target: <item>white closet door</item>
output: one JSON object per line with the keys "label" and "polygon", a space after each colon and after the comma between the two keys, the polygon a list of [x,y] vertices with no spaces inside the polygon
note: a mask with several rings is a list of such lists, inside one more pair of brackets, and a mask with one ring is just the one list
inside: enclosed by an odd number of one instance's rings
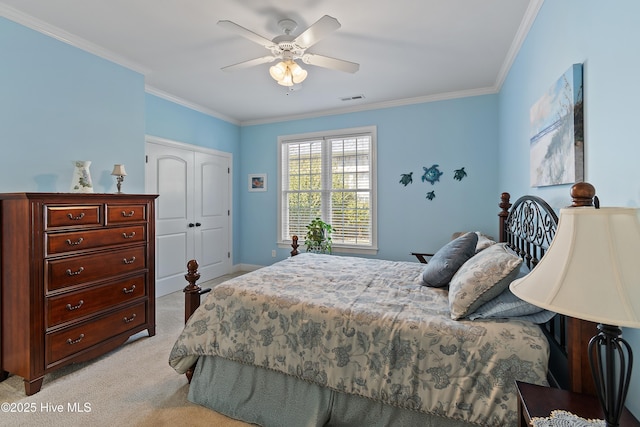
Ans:
{"label": "white closet door", "polygon": [[193,233],[188,225],[194,218],[193,207],[194,180],[193,167],[194,157],[192,152],[150,143],[146,145],[147,158],[145,184],[148,192],[160,195],[156,201],[156,297],[182,289],[186,284],[184,277],[187,261],[194,258]]}
{"label": "white closet door", "polygon": [[161,296],[184,288],[188,284],[184,278],[187,262],[193,258],[199,262],[200,283],[231,272],[230,243],[230,156],[199,152],[163,144],[147,142],[146,147],[147,160],[145,175],[145,187],[147,192],[160,195],[156,201],[156,296]]}
{"label": "white closet door", "polygon": [[200,152],[195,152],[195,188],[194,209],[196,225],[195,230],[195,259],[199,262],[200,282],[215,278],[231,272],[230,243],[230,196],[230,164],[229,157]]}

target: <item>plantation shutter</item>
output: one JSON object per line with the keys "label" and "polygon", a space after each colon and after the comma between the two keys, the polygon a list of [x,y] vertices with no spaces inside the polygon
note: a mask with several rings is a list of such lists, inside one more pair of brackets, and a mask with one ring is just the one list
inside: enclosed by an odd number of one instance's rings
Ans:
{"label": "plantation shutter", "polygon": [[345,247],[374,248],[374,184],[374,148],[372,132],[364,132],[299,139],[281,141],[281,206],[280,219],[281,241],[289,241],[293,235],[298,235],[302,245],[306,231],[306,225],[314,218],[318,217],[332,225],[334,229],[332,236],[334,248]]}

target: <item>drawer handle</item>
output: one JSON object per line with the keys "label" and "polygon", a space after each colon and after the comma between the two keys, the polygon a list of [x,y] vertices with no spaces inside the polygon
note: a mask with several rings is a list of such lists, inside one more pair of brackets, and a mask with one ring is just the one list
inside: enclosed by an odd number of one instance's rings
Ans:
{"label": "drawer handle", "polygon": [[132,217],[136,211],[132,210],[128,213],[127,213],[124,211],[121,212],[121,215],[124,217]]}
{"label": "drawer handle", "polygon": [[67,304],[66,306],[67,310],[72,311],[79,309],[84,303],[83,299],[82,301],[81,299],[78,304],[74,306],[70,305],[72,304]]}
{"label": "drawer handle", "polygon": [[70,339],[67,339],[67,344],[72,345],[79,343],[85,336],[84,334],[80,334],[75,340]]}
{"label": "drawer handle", "polygon": [[83,241],[84,240],[81,236],[77,241],[74,242],[69,239],[66,240],[66,243],[70,246],[75,246],[80,245]]}
{"label": "drawer handle", "polygon": [[136,316],[135,312],[130,318],[125,317],[123,318],[123,322],[128,324],[135,320]]}
{"label": "drawer handle", "polygon": [[125,258],[123,259],[123,263],[126,264],[133,264],[135,262],[136,258],[134,255],[131,259],[132,260],[128,260]]}
{"label": "drawer handle", "polygon": [[70,213],[67,214],[67,215],[70,220],[82,220],[80,219],[84,218],[85,214],[86,213],[82,212],[77,216],[74,216]]}
{"label": "drawer handle", "polygon": [[132,285],[130,289],[124,288],[122,290],[124,294],[129,294],[133,293],[136,287],[135,285]]}
{"label": "drawer handle", "polygon": [[136,232],[135,231],[131,232],[128,236],[126,233],[122,233],[122,235],[124,239],[128,239],[133,238],[136,234]]}
{"label": "drawer handle", "polygon": [[70,269],[68,269],[66,270],[66,274],[69,276],[74,276],[78,275],[84,271],[84,269],[85,268],[81,267],[76,271],[75,272]]}

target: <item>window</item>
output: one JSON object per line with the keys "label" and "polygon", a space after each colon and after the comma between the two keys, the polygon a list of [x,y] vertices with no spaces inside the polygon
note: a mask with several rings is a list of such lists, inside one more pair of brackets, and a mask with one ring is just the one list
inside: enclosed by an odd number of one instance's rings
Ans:
{"label": "window", "polygon": [[302,246],[307,225],[314,218],[319,217],[333,226],[332,243],[335,252],[375,253],[377,246],[375,187],[376,180],[375,165],[375,126],[331,132],[279,137],[279,171],[281,179],[279,189],[279,244],[290,244],[292,235],[298,235]]}

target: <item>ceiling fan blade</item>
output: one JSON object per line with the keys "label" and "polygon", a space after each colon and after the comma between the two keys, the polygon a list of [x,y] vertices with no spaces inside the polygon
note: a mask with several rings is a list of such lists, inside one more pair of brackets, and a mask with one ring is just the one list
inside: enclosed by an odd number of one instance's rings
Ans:
{"label": "ceiling fan blade", "polygon": [[272,41],[245,28],[231,21],[225,20],[220,20],[217,24],[222,27],[226,29],[244,37],[254,42],[263,46],[268,49],[270,49],[276,45]]}
{"label": "ceiling fan blade", "polygon": [[233,71],[247,68],[266,63],[271,62],[277,59],[275,56],[265,56],[263,57],[257,58],[227,66],[220,68],[224,71]]}
{"label": "ceiling fan blade", "polygon": [[317,21],[308,28],[294,40],[294,43],[305,49],[313,45],[332,32],[340,28],[341,26],[337,19],[325,14],[324,16]]}
{"label": "ceiling fan blade", "polygon": [[304,54],[301,59],[304,63],[331,69],[333,69],[350,73],[356,73],[359,69],[359,64],[352,62],[347,61],[320,55],[310,54]]}

